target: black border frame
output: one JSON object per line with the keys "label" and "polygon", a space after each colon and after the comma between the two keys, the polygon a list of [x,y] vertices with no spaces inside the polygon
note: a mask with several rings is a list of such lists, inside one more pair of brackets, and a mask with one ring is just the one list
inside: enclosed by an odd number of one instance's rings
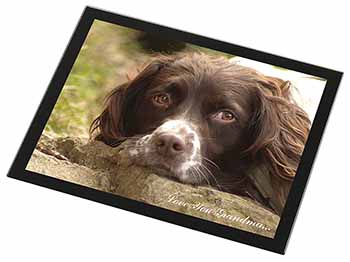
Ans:
{"label": "black border frame", "polygon": [[[56,190],[147,216],[235,241],[272,251],[284,255],[285,250],[294,222],[311,170],[328,117],[343,73],[341,72],[317,66],[260,51],[174,29],[97,9],[86,7],[51,81],[17,154],[8,174],[9,177]],[[90,188],[29,171],[25,168],[39,139],[78,54],[92,24],[94,19],[149,32],[163,34],[171,38],[250,59],[278,66],[326,79],[327,81],[297,172],[275,235],[274,239],[265,237],[237,229],[172,211]]]}

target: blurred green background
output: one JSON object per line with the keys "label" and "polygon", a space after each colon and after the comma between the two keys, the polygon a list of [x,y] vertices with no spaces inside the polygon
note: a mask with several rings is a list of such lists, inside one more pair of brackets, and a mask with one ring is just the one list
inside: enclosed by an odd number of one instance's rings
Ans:
{"label": "blurred green background", "polygon": [[102,111],[104,98],[114,88],[120,84],[127,81],[127,75],[133,75],[150,57],[157,53],[168,54],[185,51],[199,50],[203,52],[217,54],[230,57],[228,54],[180,42],[165,39],[158,35],[152,35],[139,31],[96,20],[95,20],[82,47],[64,86],[57,102],[45,128],[45,132],[55,135],[64,136],[88,136],[89,127],[94,118]]}

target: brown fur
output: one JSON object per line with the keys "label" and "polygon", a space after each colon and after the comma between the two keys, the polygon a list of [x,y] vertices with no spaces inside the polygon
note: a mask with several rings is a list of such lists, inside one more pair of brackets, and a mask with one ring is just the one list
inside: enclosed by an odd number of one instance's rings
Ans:
{"label": "brown fur", "polygon": [[[251,166],[265,165],[272,178],[271,183],[282,206],[284,205],[307,139],[310,126],[310,122],[306,113],[293,100],[291,96],[291,83],[274,77],[266,76],[253,69],[228,62],[225,58],[212,57],[199,53],[192,53],[173,56],[158,56],[146,65],[136,77],[115,89],[108,97],[104,111],[93,122],[90,130],[93,137],[110,145],[114,146],[129,137],[151,132],[168,117],[175,115],[182,105],[180,101],[175,107],[163,112],[159,112],[159,116],[142,106],[143,100],[149,90],[176,81],[177,88],[187,96],[194,96],[190,103],[196,103],[200,94],[207,92],[207,99],[216,98],[209,92],[222,92],[224,98],[237,101],[244,109],[238,126],[230,133],[226,126],[226,131],[220,131],[221,127],[214,127],[216,133],[223,132],[220,137],[212,136],[211,124],[202,124],[203,137],[212,137],[213,142],[208,142],[206,155],[212,160],[217,162],[225,173],[233,174],[225,177],[223,184],[230,192],[246,194],[251,187],[244,174]],[[222,148],[221,153],[212,153],[210,148]],[[203,123],[203,118],[197,123]],[[277,189],[283,185],[283,189]],[[212,88],[217,85],[216,90]]]}

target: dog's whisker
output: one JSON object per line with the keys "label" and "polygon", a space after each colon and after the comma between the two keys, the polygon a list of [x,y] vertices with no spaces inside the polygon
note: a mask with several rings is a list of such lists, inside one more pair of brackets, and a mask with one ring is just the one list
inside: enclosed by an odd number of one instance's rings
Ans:
{"label": "dog's whisker", "polygon": [[204,180],[205,180],[208,185],[209,183],[209,181],[208,181],[206,176],[201,172],[200,171],[198,168],[194,167],[194,169],[197,173],[199,176],[200,177],[204,178]]}
{"label": "dog's whisker", "polygon": [[[198,174],[193,171],[191,167],[189,170],[189,171],[191,175],[192,176],[194,177],[198,177]],[[198,179],[199,178],[197,178],[197,179]]]}
{"label": "dog's whisker", "polygon": [[200,167],[194,167],[195,171],[196,169],[198,173],[201,174],[201,175],[206,181],[209,186],[211,185],[211,184],[208,178],[203,171],[198,168]]}
{"label": "dog's whisker", "polygon": [[215,176],[210,170],[210,169],[203,164],[200,164],[199,167],[203,168],[204,172],[205,170],[206,172],[214,181],[216,186],[219,186],[219,184]]}
{"label": "dog's whisker", "polygon": [[198,175],[197,174],[198,178],[198,182],[201,183],[203,180],[203,178],[207,185],[208,184],[209,186],[209,182],[206,176],[196,168],[193,170],[195,170]]}
{"label": "dog's whisker", "polygon": [[219,170],[220,170],[220,168],[216,163],[209,159],[205,157],[201,156],[201,158],[205,161],[206,161],[213,166]]}
{"label": "dog's whisker", "polygon": [[191,176],[196,178],[197,182],[201,181],[200,177],[201,179],[201,177],[199,173],[197,172],[196,171],[192,166],[189,170],[189,171],[191,175]]}

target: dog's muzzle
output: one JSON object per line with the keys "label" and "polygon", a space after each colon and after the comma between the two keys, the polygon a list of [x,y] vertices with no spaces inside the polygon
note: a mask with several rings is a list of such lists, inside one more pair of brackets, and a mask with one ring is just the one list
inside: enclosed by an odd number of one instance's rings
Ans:
{"label": "dog's muzzle", "polygon": [[193,172],[190,170],[201,164],[201,154],[200,141],[195,126],[184,120],[169,120],[161,125],[149,135],[144,136],[138,140],[135,147],[129,151],[131,156],[134,156],[137,164],[145,165],[168,172],[168,176],[174,177],[183,182],[190,183],[195,183],[198,178],[194,177]]}

